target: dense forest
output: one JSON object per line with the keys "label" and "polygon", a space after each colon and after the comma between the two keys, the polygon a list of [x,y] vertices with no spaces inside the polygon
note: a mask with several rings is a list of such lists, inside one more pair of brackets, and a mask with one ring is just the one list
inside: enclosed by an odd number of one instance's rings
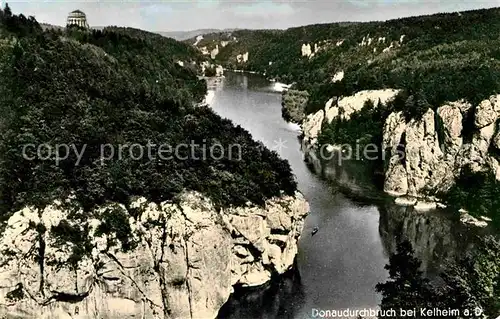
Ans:
{"label": "dense forest", "polygon": [[[293,92],[283,95],[283,113],[285,119],[300,122],[300,118],[324,108],[326,102],[333,97],[340,98],[362,90],[392,88],[403,90],[394,101],[374,109],[369,105],[346,121],[338,118],[323,126],[319,138],[319,145],[334,144],[376,143],[381,146],[383,122],[392,111],[403,111],[407,121],[421,117],[428,108],[436,109],[445,102],[464,99],[473,105],[464,120],[464,141],[471,140],[474,127],[470,120],[477,104],[482,100],[500,92],[500,8],[489,9],[396,19],[383,22],[319,24],[281,30],[241,30],[207,35],[196,46],[211,48],[222,40],[228,41],[224,47],[219,46],[219,54],[214,59],[228,67],[256,71],[283,82],[294,84],[293,89],[307,92],[308,100],[297,102]],[[437,194],[453,207],[462,207],[477,215],[496,216],[500,206],[497,194],[500,188],[493,175],[463,171],[459,180],[448,194]],[[372,163],[374,172],[383,172],[383,161]],[[248,62],[237,62],[237,54],[248,53]],[[301,48],[306,44],[310,46],[311,51],[304,55]],[[471,192],[471,185],[475,185],[475,192]],[[193,44],[191,39],[186,42]]]}
{"label": "dense forest", "polygon": [[[195,46],[211,49],[219,43],[219,52],[214,60],[229,68],[256,71],[270,78],[293,85],[293,89],[283,95],[282,113],[286,120],[296,121],[323,108],[328,99],[351,95],[361,90],[393,88],[402,90],[393,101],[373,107],[372,102],[367,102],[362,110],[352,115],[348,121],[337,117],[329,125],[324,123],[317,144],[346,144],[369,143],[382,144],[382,127],[390,112],[402,111],[407,121],[420,118],[430,107],[435,110],[445,102],[464,99],[473,105],[464,119],[464,140],[470,139],[473,125],[470,121],[478,103],[491,95],[500,93],[500,8],[405,18],[381,22],[342,24],[337,23],[313,25],[282,30],[241,30],[208,35]],[[416,318],[437,318],[441,316],[420,316],[419,309],[455,309],[461,312],[447,317],[454,318],[494,318],[500,314],[500,247],[496,238],[480,238],[474,250],[452,265],[435,281],[428,280],[420,270],[420,262],[415,258],[411,245],[403,240],[387,266],[390,279],[375,288],[382,294],[381,309],[417,309]],[[500,207],[499,186],[493,173],[473,173],[465,169],[448,194],[437,194],[453,209],[466,208],[472,215],[493,217],[493,225],[498,226]],[[384,163],[380,160],[370,162],[374,173],[383,171]],[[248,52],[248,62],[238,61],[237,56]],[[303,45],[309,45],[306,52],[302,52]],[[483,310],[482,316],[478,316],[477,309]],[[193,38],[186,43],[194,44]],[[221,41],[227,41],[222,48]]]}
{"label": "dense forest", "polygon": [[[247,131],[228,120],[221,118],[208,108],[198,105],[206,93],[206,81],[198,79],[195,70],[180,66],[177,61],[198,62],[203,59],[192,47],[158,35],[139,30],[115,27],[92,31],[73,27],[61,30],[43,30],[35,19],[12,14],[8,7],[0,13],[0,108],[2,112],[0,150],[0,194],[2,199],[0,215],[4,221],[10,213],[26,205],[43,207],[56,199],[71,197],[90,215],[96,206],[109,200],[127,204],[131,195],[140,195],[156,202],[173,199],[185,189],[199,191],[210,197],[218,206],[239,205],[249,202],[262,204],[267,198],[285,193],[293,194],[297,186],[288,163],[252,139]],[[132,153],[121,159],[115,157],[103,161],[101,145],[170,145],[193,145],[217,146],[217,156],[204,157],[202,147],[191,152],[183,147],[180,155],[169,160]],[[24,145],[71,145],[70,149],[60,153],[50,152],[51,148],[44,148],[44,158],[37,156],[35,147],[23,154]],[[239,156],[235,158],[227,149],[230,145],[239,145]],[[73,150],[82,151],[81,159]],[[57,163],[55,156],[65,159]]]}
{"label": "dense forest", "polygon": [[[499,91],[500,59],[500,9],[492,9],[414,17],[378,22],[345,24],[339,23],[311,25],[283,30],[245,30],[207,35],[197,46],[212,48],[222,40],[229,41],[225,47],[219,46],[219,52],[215,60],[228,67],[256,71],[286,83],[295,83],[295,89],[307,90],[310,95],[306,114],[322,108],[327,100],[334,96],[350,95],[354,92],[366,89],[396,88],[422,92],[431,106],[437,107],[444,101],[465,98],[474,104],[493,93]],[[313,54],[309,57],[301,54],[302,44],[310,44]],[[249,60],[245,63],[237,63],[236,56],[245,52],[249,52]],[[341,70],[346,74],[342,81],[333,84],[332,77]],[[187,43],[193,44],[196,40],[190,39]],[[315,44],[319,49],[314,52]]]}

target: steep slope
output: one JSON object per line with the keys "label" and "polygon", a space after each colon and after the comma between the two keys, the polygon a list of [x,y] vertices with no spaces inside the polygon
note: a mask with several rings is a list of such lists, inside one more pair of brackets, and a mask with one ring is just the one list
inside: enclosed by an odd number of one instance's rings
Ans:
{"label": "steep slope", "polygon": [[217,115],[207,107],[197,106],[206,92],[206,81],[198,79],[195,69],[181,66],[178,61],[197,63],[203,59],[191,46],[144,31],[114,27],[102,30],[64,29],[43,31],[35,20],[13,15],[7,10],[0,12],[0,108],[2,115],[0,126],[1,263],[0,316],[31,318],[75,316],[121,318],[213,317],[232,291],[233,285],[257,285],[267,282],[273,273],[282,273],[292,267],[304,218],[308,211],[307,203],[296,190],[296,183],[288,163],[253,139],[248,132]]}
{"label": "steep slope", "polygon": [[[494,214],[500,205],[493,194],[497,194],[498,164],[499,158],[496,144],[498,111],[496,94],[500,93],[500,8],[406,18],[381,22],[345,24],[321,24],[288,29],[283,31],[246,30],[208,35],[194,45],[228,68],[256,71],[283,82],[294,84],[293,89],[307,91],[308,99],[298,103],[286,92],[283,101],[283,115],[300,114],[293,121],[303,121],[305,151],[312,156],[313,162],[324,155],[320,150],[335,149],[332,145],[348,145],[353,149],[357,146],[375,145],[378,150],[377,160],[366,162],[373,166],[373,172],[384,174],[384,189],[395,196],[407,195],[431,199],[446,198],[450,205],[474,210],[478,214]],[[481,194],[482,205],[472,205],[474,195]],[[465,181],[473,182],[474,187],[468,189]]]}
{"label": "steep slope", "polygon": [[[2,106],[6,114],[12,114],[5,124],[2,147],[7,155],[3,159],[2,179],[12,181],[3,185],[4,202],[10,206],[30,201],[17,198],[20,192],[33,199],[30,185],[45,184],[45,196],[35,195],[49,202],[61,194],[61,187],[67,192],[71,190],[93,203],[108,199],[117,199],[127,195],[147,195],[162,200],[185,188],[213,192],[219,204],[242,203],[249,201],[262,202],[267,196],[258,195],[270,191],[269,196],[279,195],[279,189],[294,192],[295,184],[287,164],[252,140],[249,133],[218,117],[210,109],[193,107],[193,102],[201,100],[206,90],[204,81],[198,80],[193,72],[178,65],[173,61],[186,53],[165,53],[162,49],[172,41],[158,36],[152,40],[138,39],[120,32],[69,30],[66,35],[53,32],[21,38],[11,45],[4,46],[2,73],[11,75],[2,82],[4,92]],[[167,143],[172,147],[182,144],[204,145],[208,149],[217,143],[227,151],[220,159],[189,160],[152,161],[148,158],[133,160],[129,158],[99,166],[99,144],[147,145],[148,141],[156,145]],[[77,165],[74,153],[61,163],[39,160],[29,161],[13,150],[28,142],[35,145],[47,144],[53,147],[58,143],[74,144],[80,150],[86,145],[86,152]],[[242,160],[229,159],[228,148],[235,143],[242,149]],[[221,189],[213,184],[226,170],[228,174]],[[188,50],[185,45],[178,44],[170,51]],[[244,193],[226,191],[235,186]],[[120,179],[106,182],[110,175]],[[50,175],[51,185],[45,182]],[[41,174],[31,173],[32,168]],[[268,169],[275,166],[279,170]]]}
{"label": "steep slope", "polygon": [[217,29],[196,29],[198,30],[184,31],[163,31],[155,32],[163,36],[172,38],[176,40],[181,41],[187,40],[197,36],[202,35],[213,33],[222,32],[230,32],[236,30],[234,29],[223,29],[225,30]]}
{"label": "steep slope", "polygon": [[[439,104],[446,100],[455,100],[465,97],[476,103],[497,89],[494,75],[498,73],[498,33],[500,29],[499,8],[458,13],[407,18],[382,22],[347,24],[319,24],[278,31],[261,30],[257,31],[242,30],[205,36],[206,42],[201,41],[196,47],[206,46],[209,51],[218,44],[220,49],[215,60],[229,67],[255,71],[288,83],[296,82],[296,88],[308,90],[312,96],[308,113],[320,109],[331,96],[349,95],[361,90],[387,88],[423,89],[430,104]],[[342,71],[346,76],[335,86],[331,81],[337,73]],[[237,56],[248,52],[248,61],[238,63]],[[224,47],[222,41],[229,41]],[[192,38],[189,43],[196,42]]]}

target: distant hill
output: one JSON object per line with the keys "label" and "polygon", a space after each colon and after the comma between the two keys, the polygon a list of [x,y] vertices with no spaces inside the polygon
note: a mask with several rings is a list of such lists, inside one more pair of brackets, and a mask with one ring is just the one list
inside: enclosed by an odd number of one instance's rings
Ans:
{"label": "distant hill", "polygon": [[[195,38],[196,36],[214,33],[229,32],[234,31],[239,29],[196,29],[198,30],[184,31],[169,31],[165,32],[159,31],[150,31],[153,33],[159,34],[165,37],[173,38],[178,41],[183,41],[191,38]],[[46,23],[39,23],[43,30],[54,29],[61,30],[65,28],[64,26],[54,25]],[[102,30],[106,28],[105,26],[92,26],[89,28],[96,30]]]}
{"label": "distant hill", "polygon": [[155,32],[162,35],[163,36],[172,38],[181,41],[189,39],[195,37],[199,35],[203,35],[212,33],[229,32],[237,30],[238,29],[197,29],[199,30],[185,31],[179,31],[159,32]]}

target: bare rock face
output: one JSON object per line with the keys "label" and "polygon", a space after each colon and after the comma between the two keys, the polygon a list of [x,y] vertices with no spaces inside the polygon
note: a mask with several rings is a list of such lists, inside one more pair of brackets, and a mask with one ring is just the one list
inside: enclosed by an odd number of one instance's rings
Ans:
{"label": "bare rock face", "polygon": [[[185,192],[178,203],[166,202],[159,204],[147,202],[145,198],[136,198],[127,206],[110,202],[90,216],[112,215],[112,219],[94,218],[78,220],[74,217],[85,214],[69,200],[55,203],[41,211],[29,206],[12,214],[0,240],[0,312],[1,317],[47,318],[214,318],[233,290],[233,285],[255,286],[268,282],[272,272],[283,273],[291,267],[297,251],[297,242],[303,227],[303,222],[309,209],[301,193],[267,200],[265,207],[251,206],[216,210],[210,200],[196,192]],[[122,230],[130,230],[124,237]]]}
{"label": "bare rock face", "polygon": [[215,59],[216,57],[219,53],[219,48],[218,43],[216,46],[210,53],[212,59]]}
{"label": "bare rock face", "polygon": [[484,127],[488,126],[495,122],[497,118],[497,112],[493,104],[490,100],[485,100],[480,103],[476,109],[475,116],[475,121],[474,123],[477,128],[480,129]]}
{"label": "bare rock face", "polygon": [[336,98],[331,98],[333,99],[328,100],[326,104],[325,105],[325,111],[326,121],[329,123],[331,123],[335,117],[336,118],[339,114],[339,108],[333,103],[337,103]]}
{"label": "bare rock face", "polygon": [[302,56],[308,57],[311,56],[312,52],[312,49],[310,44],[303,44],[301,48],[301,52]]}
{"label": "bare rock face", "polygon": [[325,118],[325,113],[323,109],[313,114],[308,115],[306,119],[302,122],[302,130],[304,134],[304,140],[308,141],[312,145],[314,145],[321,130],[323,122]]}
{"label": "bare rock face", "polygon": [[[475,171],[492,170],[500,181],[500,169],[498,160],[490,152],[490,148],[500,146],[500,139],[497,132],[497,124],[500,107],[498,96],[493,96],[489,99],[481,102],[476,108],[474,114],[474,130],[472,134],[472,141],[465,143],[463,139],[464,133],[463,121],[465,114],[472,106],[464,101],[452,102],[445,104],[437,109],[437,116],[430,108],[420,120],[412,120],[406,124],[403,120],[400,113],[392,113],[386,120],[383,133],[384,139],[384,149],[390,151],[390,156],[386,158],[385,191],[396,196],[408,195],[422,198],[431,193],[445,192],[451,187],[463,168],[467,167]],[[395,158],[398,148],[404,150],[404,159]]]}
{"label": "bare rock face", "polygon": [[440,149],[435,124],[434,112],[430,108],[424,115],[421,120],[411,120],[408,124],[406,131],[405,144],[405,158],[406,169],[408,176],[408,195],[414,196],[420,194],[427,189],[432,189],[441,184],[443,178],[448,174],[446,163],[443,160],[443,154]]}
{"label": "bare rock face", "polygon": [[[398,196],[406,195],[419,197],[428,192],[445,190],[452,185],[455,177],[453,171],[454,161],[462,143],[461,133],[462,117],[460,110],[456,107],[451,105],[447,105],[438,109],[439,123],[436,122],[436,114],[431,108],[419,119],[413,119],[406,123],[400,112],[391,114],[386,120],[383,133],[384,139],[384,149],[390,151],[390,156],[386,161],[386,168],[384,190],[391,195]],[[438,129],[442,130],[444,138],[440,140]],[[444,127],[438,128],[438,124]]]}
{"label": "bare rock face", "polygon": [[403,135],[406,129],[406,122],[402,113],[398,112],[396,113],[391,113],[386,120],[383,131],[383,142],[382,147],[386,155],[385,159],[388,164],[386,170],[386,177],[384,185],[384,191],[394,196],[400,196],[408,194],[408,182],[406,168],[404,160],[404,149],[398,147],[403,141]]}
{"label": "bare rock face", "polygon": [[246,52],[242,54],[238,54],[236,58],[237,62],[240,63],[244,63],[248,61],[249,56],[249,52]]}
{"label": "bare rock face", "polygon": [[[387,117],[384,124],[382,145],[385,167],[384,191],[394,196],[409,196],[421,199],[436,200],[431,196],[448,191],[454,184],[456,179],[464,168],[469,168],[475,171],[492,171],[500,181],[500,160],[490,149],[500,150],[500,132],[498,132],[498,119],[500,115],[500,94],[481,102],[471,114],[472,105],[464,100],[449,102],[439,107],[436,112],[429,108],[420,118],[407,121],[401,112],[394,112]],[[317,139],[324,123],[331,123],[335,118],[350,119],[352,114],[361,110],[367,101],[371,101],[376,108],[380,102],[385,104],[398,94],[398,90],[363,90],[351,96],[338,99],[332,98],[326,104],[324,109],[307,117],[302,124],[304,134],[303,149],[311,159],[318,150]],[[467,116],[474,116],[472,132],[465,132],[464,124]],[[465,135],[472,136],[472,140],[464,141]],[[320,166],[316,171],[322,171]]]}

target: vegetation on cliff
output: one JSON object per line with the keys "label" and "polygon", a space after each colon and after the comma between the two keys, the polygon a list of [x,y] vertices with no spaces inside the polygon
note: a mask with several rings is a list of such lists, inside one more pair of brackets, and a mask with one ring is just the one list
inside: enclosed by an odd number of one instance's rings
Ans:
{"label": "vegetation on cliff", "polygon": [[[393,88],[402,90],[395,101],[373,108],[371,102],[347,121],[337,117],[329,124],[324,123],[318,138],[319,145],[330,144],[349,144],[353,146],[374,143],[381,149],[383,124],[391,112],[402,111],[407,121],[420,118],[430,108],[434,110],[448,101],[457,101],[463,99],[473,106],[464,117],[462,134],[465,143],[470,143],[476,128],[473,123],[475,106],[481,101],[500,92],[500,44],[500,8],[489,9],[396,19],[391,21],[348,24],[319,24],[281,30],[240,30],[229,33],[220,33],[209,35],[197,45],[210,47],[223,40],[229,43],[223,47],[219,46],[218,62],[230,67],[261,72],[282,82],[295,83],[294,89],[306,91],[308,95],[307,103],[290,103],[292,91],[283,97],[283,114],[286,120],[302,118],[325,107],[325,103],[332,97],[339,98],[364,90]],[[464,207],[475,215],[495,216],[500,204],[497,199],[498,183],[492,174],[462,172],[462,176],[448,194],[441,194],[448,203],[459,208]],[[237,62],[237,55],[247,52],[249,56],[248,62]],[[373,166],[374,171],[383,171],[383,161],[376,161]]]}
{"label": "vegetation on cliff", "polygon": [[[453,101],[464,98],[474,104],[500,89],[499,35],[500,29],[499,8],[492,9],[404,18],[382,22],[347,24],[319,24],[287,29],[283,31],[265,30],[240,30],[229,33],[221,33],[206,37],[211,44],[223,39],[230,42],[224,47],[220,47],[216,60],[228,67],[234,66],[239,69],[258,71],[286,83],[296,82],[296,89],[309,91],[310,96],[307,113],[314,112],[324,107],[326,101],[334,96],[345,96],[364,89],[396,88],[422,92],[429,104],[435,107],[448,100]],[[237,63],[236,56],[245,52],[249,52],[249,60],[245,63]],[[332,79],[338,71],[344,71],[345,75],[342,80],[334,83]],[[301,49],[304,44],[311,45],[311,56],[302,54]],[[203,42],[199,47],[208,44]]]}
{"label": "vegetation on cliff", "polygon": [[[0,12],[0,108],[2,113],[0,151],[0,192],[2,200],[1,214],[4,219],[9,213],[26,205],[42,207],[56,199],[74,195],[77,201],[87,210],[107,201],[126,202],[131,195],[140,195],[157,202],[173,198],[184,189],[199,191],[211,197],[217,205],[242,205],[249,201],[261,204],[265,199],[285,192],[292,195],[297,187],[288,163],[253,140],[248,132],[228,120],[221,118],[208,108],[195,106],[206,94],[206,82],[198,79],[194,71],[177,65],[177,60],[199,61],[200,55],[187,45],[143,31],[125,28],[111,28],[100,31],[92,31],[75,28],[43,31],[34,19],[14,15],[7,9]],[[131,148],[135,144],[143,147],[165,145],[174,148],[185,144],[173,158],[166,159]],[[103,159],[102,145],[127,146],[120,159],[116,149],[113,157]],[[69,149],[59,148],[56,154],[56,145],[68,145]],[[214,149],[216,154],[209,154],[207,150]],[[39,145],[43,154],[36,154]],[[65,158],[57,163],[56,156]]]}
{"label": "vegetation on cliff", "polygon": [[285,120],[291,122],[300,123],[305,115],[305,110],[308,100],[309,95],[308,92],[295,90],[290,89],[283,92],[282,97],[282,115]]}
{"label": "vegetation on cliff", "polygon": [[439,281],[431,281],[425,278],[420,269],[420,261],[414,257],[414,252],[409,241],[402,241],[397,248],[397,252],[392,255],[386,268],[389,272],[390,279],[384,283],[379,283],[376,288],[382,295],[381,310],[395,309],[416,310],[416,317],[421,317],[421,310],[427,311],[433,309],[458,311],[458,314],[454,313],[446,316],[456,318],[468,318],[472,317],[485,318],[494,318],[500,314],[500,243],[494,237],[488,237],[480,239],[473,252],[469,253],[456,264],[449,266],[446,273],[442,273]]}
{"label": "vegetation on cliff", "polygon": [[500,185],[493,172],[483,172],[485,171],[474,172],[467,168],[461,171],[461,173],[456,182],[448,192],[442,196],[450,206],[457,210],[461,209],[465,209],[475,216],[487,216],[491,217],[496,228],[500,229],[500,218],[498,218],[500,210]]}

